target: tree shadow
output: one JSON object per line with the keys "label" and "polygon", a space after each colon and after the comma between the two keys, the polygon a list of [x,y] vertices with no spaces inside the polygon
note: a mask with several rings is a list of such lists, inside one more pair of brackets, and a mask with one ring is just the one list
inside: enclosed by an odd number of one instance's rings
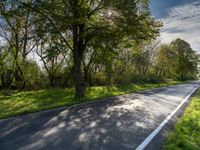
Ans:
{"label": "tree shadow", "polygon": [[[116,97],[108,98],[103,101],[64,108],[32,114],[0,121],[0,149],[2,150],[17,149],[36,149],[61,150],[66,149],[73,150],[86,150],[90,149],[92,150],[121,149],[126,150],[135,148],[141,142],[157,127],[180,102],[182,95],[181,93],[172,92],[170,93],[170,87],[166,93],[166,90],[157,91],[155,90],[124,95]],[[170,103],[168,98],[172,99],[174,96],[174,102]],[[175,102],[176,97],[180,98]],[[186,86],[184,91],[188,91]],[[178,94],[175,97],[174,93]],[[182,86],[177,88],[183,88]]]}

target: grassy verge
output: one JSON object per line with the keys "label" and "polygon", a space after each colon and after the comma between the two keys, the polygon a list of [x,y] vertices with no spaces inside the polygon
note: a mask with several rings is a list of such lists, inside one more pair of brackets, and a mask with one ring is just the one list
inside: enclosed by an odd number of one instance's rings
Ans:
{"label": "grassy verge", "polygon": [[164,146],[164,150],[200,150],[200,90],[198,90],[198,91],[194,97],[193,97],[192,101],[188,107],[187,107],[185,112],[178,122],[175,127],[175,130],[169,134],[166,144]]}
{"label": "grassy verge", "polygon": [[128,93],[140,91],[148,89],[150,89],[176,84],[181,82],[171,81],[170,82],[155,84],[132,84],[124,86],[111,86],[91,87],[86,89],[86,96],[83,98],[74,98],[74,90],[72,89],[48,89],[36,91],[32,91],[16,92],[10,95],[11,96],[6,96],[0,95],[0,119],[27,113],[50,109],[65,106],[86,102],[113,96],[122,95]]}

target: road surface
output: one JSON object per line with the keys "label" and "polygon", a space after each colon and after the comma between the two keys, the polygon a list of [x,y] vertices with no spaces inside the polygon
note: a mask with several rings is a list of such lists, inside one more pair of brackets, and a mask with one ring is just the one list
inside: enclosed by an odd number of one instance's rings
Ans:
{"label": "road surface", "polygon": [[128,94],[121,96],[106,99],[102,101],[80,105],[47,111],[25,115],[8,119],[0,120],[0,150],[133,150],[175,109],[195,88],[199,82],[192,82],[185,84],[177,85],[153,90],[136,93]]}

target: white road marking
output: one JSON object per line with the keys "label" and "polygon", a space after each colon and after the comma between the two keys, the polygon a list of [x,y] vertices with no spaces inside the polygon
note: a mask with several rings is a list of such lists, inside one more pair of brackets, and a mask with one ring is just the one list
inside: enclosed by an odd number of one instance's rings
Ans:
{"label": "white road marking", "polygon": [[188,100],[194,92],[198,89],[200,85],[198,83],[196,87],[184,100],[183,100],[181,104],[179,104],[177,108],[161,123],[146,139],[134,150],[143,150],[152,140],[160,131],[165,125],[172,117],[181,107],[184,103],[188,101]]}

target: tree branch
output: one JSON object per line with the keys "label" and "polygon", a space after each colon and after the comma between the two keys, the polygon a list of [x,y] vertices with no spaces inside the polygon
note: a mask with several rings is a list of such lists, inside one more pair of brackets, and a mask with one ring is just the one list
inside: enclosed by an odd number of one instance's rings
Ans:
{"label": "tree branch", "polygon": [[38,13],[47,19],[48,19],[49,22],[53,25],[55,29],[58,33],[67,46],[72,50],[73,50],[73,49],[67,41],[63,36],[62,34],[57,27],[53,20],[50,18],[45,14],[40,11],[25,3],[19,0],[16,0],[17,2],[29,8],[35,12]]}

